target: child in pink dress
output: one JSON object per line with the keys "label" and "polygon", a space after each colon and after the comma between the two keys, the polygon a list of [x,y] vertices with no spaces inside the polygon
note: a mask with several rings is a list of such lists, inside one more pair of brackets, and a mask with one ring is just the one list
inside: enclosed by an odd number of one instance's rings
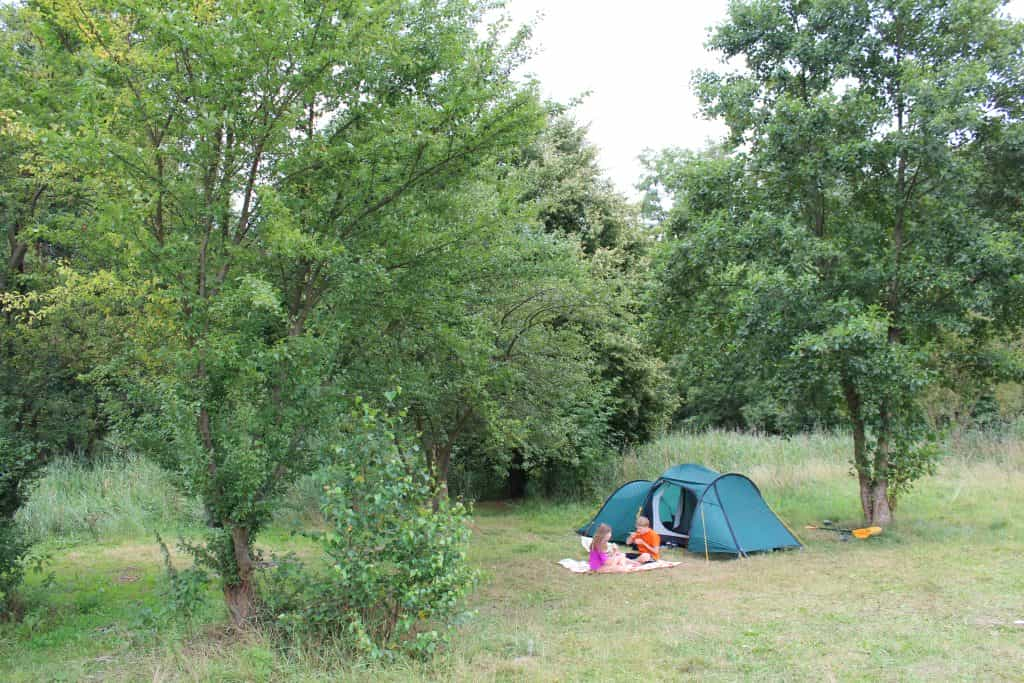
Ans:
{"label": "child in pink dress", "polygon": [[609,550],[608,544],[612,531],[609,525],[601,523],[595,533],[590,547],[589,564],[591,571],[607,573],[625,570],[639,565],[639,563],[629,559],[617,550]]}

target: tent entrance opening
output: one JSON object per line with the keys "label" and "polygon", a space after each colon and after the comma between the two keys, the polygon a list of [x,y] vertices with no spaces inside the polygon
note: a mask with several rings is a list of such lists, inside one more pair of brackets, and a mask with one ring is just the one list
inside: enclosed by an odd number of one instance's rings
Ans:
{"label": "tent entrance opening", "polygon": [[663,543],[685,547],[689,539],[688,530],[696,503],[696,496],[685,488],[671,482],[663,482],[653,493],[651,500],[652,520],[652,527],[662,538]]}

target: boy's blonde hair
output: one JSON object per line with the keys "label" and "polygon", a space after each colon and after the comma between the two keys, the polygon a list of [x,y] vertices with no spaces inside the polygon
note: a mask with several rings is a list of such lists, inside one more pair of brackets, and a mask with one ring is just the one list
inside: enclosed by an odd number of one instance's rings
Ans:
{"label": "boy's blonde hair", "polygon": [[637,526],[649,527],[651,526],[649,518],[641,515],[637,517],[636,522]]}

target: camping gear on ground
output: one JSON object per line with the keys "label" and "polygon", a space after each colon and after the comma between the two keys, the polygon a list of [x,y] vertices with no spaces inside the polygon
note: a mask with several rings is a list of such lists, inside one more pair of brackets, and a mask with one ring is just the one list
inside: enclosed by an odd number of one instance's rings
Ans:
{"label": "camping gear on ground", "polygon": [[783,548],[799,548],[803,545],[768,506],[756,485],[746,476],[736,473],[722,474],[697,464],[683,464],[670,468],[655,481],[639,480],[628,482],[611,494],[593,520],[576,531],[582,536],[591,536],[599,524],[606,523],[612,527],[612,540],[623,543],[635,526],[637,515],[650,518],[652,528],[661,536],[662,544],[686,547],[692,552],[708,555],[718,553],[745,556],[752,552],[770,551]]}
{"label": "camping gear on ground", "polygon": [[811,529],[833,531],[840,533],[846,536],[851,536],[858,539],[865,539],[878,534],[882,534],[883,528],[878,526],[850,529],[835,527],[830,521],[825,520],[821,526],[811,525],[806,525],[806,529]]}

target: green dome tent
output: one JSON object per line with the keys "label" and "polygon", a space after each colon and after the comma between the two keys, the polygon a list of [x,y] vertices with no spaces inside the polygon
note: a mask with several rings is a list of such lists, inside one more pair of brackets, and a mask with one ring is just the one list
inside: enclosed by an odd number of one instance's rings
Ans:
{"label": "green dome tent", "polygon": [[696,553],[723,553],[746,557],[749,553],[803,546],[768,506],[756,485],[744,475],[735,473],[723,474],[696,464],[684,464],[671,467],[655,481],[639,480],[628,482],[611,494],[593,520],[576,531],[582,535],[591,536],[599,524],[605,523],[612,527],[612,540],[623,544],[635,525],[635,520],[639,513],[649,518],[653,529],[661,536],[663,544],[683,546]]}

